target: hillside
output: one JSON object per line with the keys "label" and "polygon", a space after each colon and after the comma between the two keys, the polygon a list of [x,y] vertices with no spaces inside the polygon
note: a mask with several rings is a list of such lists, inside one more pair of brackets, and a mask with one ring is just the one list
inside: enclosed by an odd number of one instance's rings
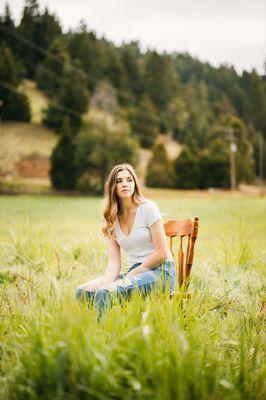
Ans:
{"label": "hillside", "polygon": [[[19,87],[20,92],[26,95],[30,104],[32,116],[32,123],[7,122],[1,124],[0,138],[1,142],[0,157],[0,177],[4,177],[20,179],[35,178],[49,179],[50,161],[50,157],[57,140],[56,134],[50,129],[41,124],[43,116],[43,111],[47,106],[48,100],[41,90],[38,89],[34,81],[24,80]],[[160,135],[157,140],[164,142],[170,160],[174,158],[181,152],[181,146],[168,135]],[[151,156],[151,150],[140,149],[140,163],[138,169],[141,181],[144,181],[145,177],[146,168]],[[92,120],[99,118],[97,110],[93,109],[88,114]]]}
{"label": "hillside", "polygon": [[40,124],[20,123],[2,123],[0,133],[1,148],[0,149],[0,177],[17,178],[29,178],[33,177],[40,178],[48,178],[50,166],[50,156],[57,141],[57,138],[54,132]]}
{"label": "hillside", "polygon": [[21,82],[21,83],[18,89],[19,91],[20,92],[26,95],[30,103],[31,113],[31,122],[37,124],[41,124],[43,117],[43,111],[46,107],[47,109],[48,103],[49,103],[47,98],[42,91],[38,89],[36,84],[35,82],[31,80],[26,79]]}

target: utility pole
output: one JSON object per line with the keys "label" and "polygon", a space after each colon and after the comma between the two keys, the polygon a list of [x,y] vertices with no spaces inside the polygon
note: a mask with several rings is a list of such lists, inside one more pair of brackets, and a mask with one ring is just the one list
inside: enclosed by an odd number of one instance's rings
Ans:
{"label": "utility pole", "polygon": [[237,189],[236,176],[236,161],[235,156],[237,149],[237,144],[236,146],[234,135],[234,131],[232,127],[228,127],[228,131],[230,147],[229,149],[230,157],[230,174],[231,190],[233,191]]}

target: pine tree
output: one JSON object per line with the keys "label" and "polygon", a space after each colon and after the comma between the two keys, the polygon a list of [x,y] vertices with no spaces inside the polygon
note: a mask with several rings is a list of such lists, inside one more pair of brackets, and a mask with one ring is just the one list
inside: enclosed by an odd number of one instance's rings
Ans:
{"label": "pine tree", "polygon": [[151,148],[158,134],[158,121],[157,112],[152,102],[148,96],[144,95],[141,99],[135,115],[132,119],[132,128],[133,132],[139,140],[142,147],[147,148]]}
{"label": "pine tree", "polygon": [[26,0],[21,21],[17,31],[21,38],[19,42],[19,53],[22,60],[23,58],[27,72],[27,76],[31,79],[33,79],[35,75],[35,71],[38,64],[43,61],[46,56],[46,52],[51,43],[56,37],[62,33],[59,23],[55,16],[49,13],[47,9],[41,14],[37,0]]}
{"label": "pine tree", "polygon": [[72,59],[76,59],[80,60],[83,70],[86,74],[87,79],[87,83],[89,90],[94,90],[99,80],[104,78],[104,70],[106,63],[106,58],[105,49],[103,43],[96,36],[94,32],[89,32],[85,23],[81,21],[78,31],[71,34],[67,35],[67,44],[70,55]]}
{"label": "pine tree", "polygon": [[47,93],[51,98],[55,98],[58,96],[59,92],[63,86],[67,83],[65,75],[66,66],[70,63],[70,58],[66,48],[66,45],[62,38],[58,38],[53,41],[51,45],[48,49],[48,53],[44,61],[41,63],[39,65],[36,72],[36,80],[39,88]]}
{"label": "pine tree", "polygon": [[162,143],[158,143],[153,146],[153,154],[151,158],[147,168],[146,181],[146,185],[150,187],[165,188],[170,188],[174,187],[175,179],[174,170],[172,164],[168,158],[166,150]]}
{"label": "pine tree", "polygon": [[175,187],[178,189],[195,189],[199,188],[201,176],[201,171],[199,161],[199,153],[187,147],[184,147],[180,155],[174,160],[175,180]]}
{"label": "pine tree", "polygon": [[147,54],[146,58],[144,76],[146,91],[157,108],[158,112],[164,111],[172,98],[177,94],[178,82],[178,78],[171,59],[168,55],[160,55],[156,52],[151,52]]}
{"label": "pine tree", "polygon": [[9,6],[7,3],[5,6],[5,10],[3,16],[0,16],[0,45],[2,45],[8,47],[12,50],[13,53],[16,53],[17,47],[17,41],[15,35],[16,29],[14,21],[12,18]]}
{"label": "pine tree", "polygon": [[61,86],[58,95],[56,104],[51,104],[46,111],[46,115],[44,119],[45,124],[58,131],[62,130],[63,121],[65,116],[68,116],[68,120],[73,133],[77,134],[82,122],[82,114],[88,109],[89,94],[86,85],[86,77],[83,71],[79,67],[68,64],[66,67],[63,77],[65,81],[65,84]]}
{"label": "pine tree", "polygon": [[51,168],[50,175],[53,187],[57,189],[62,189],[71,190],[75,188],[77,178],[77,174],[74,161],[75,153],[76,145],[75,147],[74,137],[71,125],[67,116],[64,116],[61,127],[60,138],[52,154],[51,159]]}
{"label": "pine tree", "polygon": [[0,101],[1,99],[0,115],[2,120],[13,120],[30,121],[30,106],[28,100],[26,96],[16,91],[22,77],[22,67],[18,60],[14,56],[9,48],[1,46],[0,49],[1,58],[0,56]]}

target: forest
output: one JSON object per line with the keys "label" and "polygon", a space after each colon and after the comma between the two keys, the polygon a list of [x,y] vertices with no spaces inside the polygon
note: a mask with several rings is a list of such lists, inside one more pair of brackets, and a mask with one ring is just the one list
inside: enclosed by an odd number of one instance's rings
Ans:
{"label": "forest", "polygon": [[[17,25],[7,4],[0,19],[0,121],[31,121],[31,110],[27,96],[17,89],[24,78],[34,81],[40,90],[44,92],[49,101],[42,123],[55,131],[59,138],[51,158],[51,180],[54,188],[84,191],[90,193],[102,193],[105,176],[112,166],[121,162],[129,162],[135,167],[138,163],[138,150],[142,148],[152,150],[152,156],[147,168],[146,185],[150,187],[191,189],[215,187],[230,188],[230,151],[235,150],[236,186],[241,182],[256,183],[265,172],[259,168],[259,158],[266,158],[265,136],[266,132],[266,84],[265,75],[261,76],[256,71],[237,73],[233,66],[223,65],[217,68],[186,53],[160,53],[152,49],[142,52],[138,42],[123,43],[120,47],[103,37],[99,36],[82,21],[76,29],[63,32],[59,18],[48,9],[41,10],[37,0],[26,0],[21,20]],[[170,135],[183,149],[173,161],[168,157],[163,140],[157,140],[164,135]],[[99,118],[85,118],[89,109],[99,110]]]}

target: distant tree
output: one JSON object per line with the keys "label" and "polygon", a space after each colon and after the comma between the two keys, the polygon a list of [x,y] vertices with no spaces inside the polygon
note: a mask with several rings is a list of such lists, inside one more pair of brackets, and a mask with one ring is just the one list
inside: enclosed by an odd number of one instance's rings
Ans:
{"label": "distant tree", "polygon": [[251,112],[252,116],[252,120],[257,130],[263,131],[266,138],[266,81],[264,80],[253,70],[250,75],[249,89],[248,90],[249,95]]}
{"label": "distant tree", "polygon": [[62,90],[66,83],[71,83],[67,81],[67,76],[65,76],[65,72],[69,63],[70,65],[70,58],[66,48],[66,45],[62,38],[58,38],[53,41],[48,49],[47,55],[43,62],[39,64],[36,70],[36,80],[38,87],[50,96],[50,97],[55,98],[58,96],[58,91]]}
{"label": "distant tree", "polygon": [[[9,92],[6,96],[0,109],[0,116],[3,121],[20,121],[29,122],[31,118],[30,104],[26,96],[21,93],[17,92]],[[1,94],[0,97],[1,100]]]}
{"label": "distant tree", "polygon": [[201,152],[198,165],[200,177],[197,187],[203,189],[212,187],[225,188],[230,188],[230,176],[229,153],[229,149],[222,140],[216,139],[210,145],[208,149],[205,149]]}
{"label": "distant tree", "polygon": [[41,14],[38,1],[36,0],[26,0],[21,21],[18,27],[17,32],[20,36],[18,47],[18,51],[21,59],[23,59],[27,72],[27,76],[32,79],[34,78],[37,65],[45,59],[47,49],[55,38],[62,33],[59,23],[55,16],[50,14],[47,9]]}
{"label": "distant tree", "polygon": [[167,109],[161,113],[160,124],[160,128],[162,132],[171,132],[174,138],[182,142],[182,134],[185,130],[188,124],[189,116],[189,112],[188,107],[184,101],[181,96],[177,96],[172,99],[168,105]]}
{"label": "distant tree", "polygon": [[96,37],[95,33],[87,30],[87,26],[82,20],[76,32],[70,33],[66,36],[66,41],[69,53],[70,53],[71,59],[76,59],[80,60],[83,69],[86,75],[87,79],[87,84],[90,91],[94,91],[95,88],[98,83],[98,80],[105,78],[104,74],[104,70],[106,63],[106,58],[105,49],[103,43]]}
{"label": "distant tree", "polygon": [[237,182],[244,182],[251,183],[254,179],[255,174],[254,157],[254,151],[251,143],[248,137],[247,127],[243,121],[239,117],[235,116],[231,116],[231,117],[228,121],[228,125],[232,127],[234,132],[235,141],[237,146],[236,159],[236,164]]}
{"label": "distant tree", "polygon": [[54,188],[64,190],[72,190],[75,188],[77,179],[77,173],[74,161],[76,145],[75,146],[74,136],[70,122],[68,116],[64,116],[61,127],[60,138],[52,154],[51,159],[51,166],[50,175],[52,184]]}
{"label": "distant tree", "polygon": [[145,180],[146,185],[150,187],[165,188],[170,188],[174,187],[175,181],[175,176],[173,166],[171,162],[168,158],[166,150],[162,143],[157,143],[159,144],[154,144],[152,151],[153,152],[147,168],[146,181]]}
{"label": "distant tree", "polygon": [[111,83],[115,88],[122,92],[125,90],[126,82],[126,75],[120,54],[117,51],[113,45],[110,45],[106,47],[105,52],[106,60],[105,64],[104,73],[105,76]]}
{"label": "distant tree", "polygon": [[138,144],[135,139],[131,137],[126,127],[116,128],[111,130],[103,121],[102,123],[90,123],[82,129],[75,139],[76,148],[75,157],[75,163],[78,176],[77,185],[77,189],[92,193],[102,193],[106,177],[111,168],[118,163],[126,162],[136,166],[138,161]]}
{"label": "distant tree", "polygon": [[177,94],[178,82],[178,78],[171,59],[168,55],[160,55],[154,51],[147,54],[145,62],[144,77],[145,82],[146,92],[150,97],[159,111],[164,111],[172,98]]}
{"label": "distant tree", "polygon": [[14,54],[16,54],[17,46],[17,40],[15,36],[16,29],[14,20],[12,18],[9,6],[7,3],[5,6],[4,14],[0,17],[0,45],[4,46],[9,47]]}
{"label": "distant tree", "polygon": [[1,99],[0,115],[2,120],[10,121],[11,120],[30,121],[31,114],[29,102],[26,96],[18,92],[17,88],[21,80],[23,73],[23,69],[19,61],[14,56],[9,48],[1,46],[0,49],[1,58],[0,56],[0,101]]}
{"label": "distant tree", "polygon": [[175,181],[175,187],[178,189],[195,189],[199,188],[201,175],[201,170],[199,157],[199,153],[187,147],[184,147],[181,153],[174,161],[174,167],[176,180]]}
{"label": "distant tree", "polygon": [[26,68],[27,77],[32,78],[34,77],[35,69],[37,64],[39,60],[39,56],[38,52],[32,43],[36,44],[35,43],[35,39],[36,23],[40,15],[39,5],[37,0],[26,0],[23,12],[22,18],[18,27],[17,31],[18,35],[21,35],[21,40],[18,41],[18,50],[20,58],[24,60],[24,64]]}
{"label": "distant tree", "polygon": [[152,102],[148,96],[144,95],[141,99],[137,108],[135,112],[131,117],[131,121],[133,133],[138,137],[142,147],[147,148],[151,148],[159,132],[158,127],[158,121],[157,112]]}
{"label": "distant tree", "polygon": [[[50,13],[46,6],[43,13],[40,13],[38,19],[36,20],[35,35],[34,39],[35,43],[43,49],[47,50],[50,46],[53,41],[58,38],[62,36],[62,29],[59,21],[55,14]],[[40,57],[39,61],[44,61],[42,60],[46,57],[46,54]]]}
{"label": "distant tree", "polygon": [[143,85],[143,81],[141,72],[139,64],[140,51],[137,43],[133,42],[132,43],[121,46],[121,53],[122,61],[124,68],[126,76],[126,84],[129,92],[128,96],[133,95],[133,99],[138,100],[141,96],[144,90]]}
{"label": "distant tree", "polygon": [[64,74],[62,78],[65,80],[65,84],[60,88],[57,99],[55,104],[50,105],[46,111],[46,115],[43,122],[50,127],[58,131],[62,131],[62,127],[65,115],[67,115],[72,132],[77,133],[82,124],[82,114],[87,111],[89,99],[89,94],[86,85],[86,77],[83,71],[79,67],[68,64],[66,67]]}

